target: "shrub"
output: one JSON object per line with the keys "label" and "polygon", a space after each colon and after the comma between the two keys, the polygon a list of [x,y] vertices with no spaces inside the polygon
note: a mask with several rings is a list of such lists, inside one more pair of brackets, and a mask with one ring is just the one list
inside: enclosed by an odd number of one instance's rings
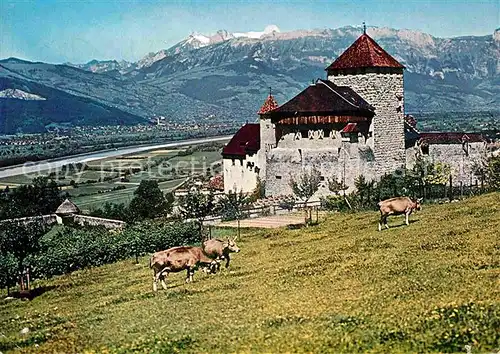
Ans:
{"label": "shrub", "polygon": [[193,244],[199,240],[197,227],[192,223],[175,223],[143,222],[119,232],[114,233],[102,228],[65,228],[58,232],[46,234],[40,241],[42,250],[31,259],[30,263],[34,265],[33,274],[37,276],[46,278],[56,275],[68,273],[79,269],[107,264],[131,257],[138,257],[146,254],[180,245]]}
{"label": "shrub", "polygon": [[322,209],[330,211],[345,211],[349,210],[349,207],[345,201],[344,197],[337,195],[329,195],[331,196],[327,196],[320,199],[320,205]]}
{"label": "shrub", "polygon": [[11,254],[7,253],[0,253],[0,288],[15,286],[17,279],[17,267],[15,258]]}
{"label": "shrub", "polygon": [[279,201],[278,206],[283,209],[290,211],[292,211],[296,203],[295,199],[293,196],[289,196]]}

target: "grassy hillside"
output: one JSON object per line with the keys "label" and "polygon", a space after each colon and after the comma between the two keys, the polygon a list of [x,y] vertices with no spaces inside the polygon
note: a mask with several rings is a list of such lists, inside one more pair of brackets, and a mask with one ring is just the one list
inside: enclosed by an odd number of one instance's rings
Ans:
{"label": "grassy hillside", "polygon": [[[132,260],[70,274],[42,283],[48,290],[31,301],[7,300],[0,302],[0,351],[41,352],[120,352],[137,351],[146,353],[195,352],[370,352],[446,351],[465,352],[465,345],[470,343],[473,352],[498,352],[500,344],[500,193],[495,193],[452,204],[424,206],[421,212],[412,216],[410,226],[402,226],[402,217],[390,219],[391,230],[376,232],[377,213],[333,214],[318,226],[297,230],[246,231],[239,242],[242,252],[233,257],[231,271],[216,275],[195,274],[195,283],[184,285],[185,273],[172,275],[168,291],[151,292],[151,273],[144,257],[138,266]],[[31,330],[24,337],[18,332],[26,326]]]}

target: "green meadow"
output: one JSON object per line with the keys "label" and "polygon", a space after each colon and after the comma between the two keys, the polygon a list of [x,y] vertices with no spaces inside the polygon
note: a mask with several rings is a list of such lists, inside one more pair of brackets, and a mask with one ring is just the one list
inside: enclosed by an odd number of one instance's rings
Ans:
{"label": "green meadow", "polygon": [[[421,211],[411,216],[409,227],[400,216],[389,219],[390,230],[377,231],[378,212],[331,213],[316,226],[294,230],[244,230],[238,243],[242,251],[233,256],[230,270],[212,276],[197,271],[194,283],[184,284],[185,273],[172,274],[167,289],[152,293],[152,279],[146,256],[137,264],[130,260],[78,272],[35,283],[45,291],[31,301],[5,300],[0,301],[0,352],[115,353],[141,352],[154,353],[200,352],[204,353],[263,352],[270,353],[303,352],[328,353],[351,352],[467,352],[466,345],[472,353],[497,353],[500,349],[500,193],[493,193],[454,203],[425,205]],[[20,331],[26,327],[31,331],[23,336]],[[226,236],[234,231],[224,230]]]}

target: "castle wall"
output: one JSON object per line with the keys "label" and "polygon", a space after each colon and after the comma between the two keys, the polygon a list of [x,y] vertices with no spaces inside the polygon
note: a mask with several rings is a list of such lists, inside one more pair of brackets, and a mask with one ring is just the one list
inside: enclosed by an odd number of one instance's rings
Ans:
{"label": "castle wall", "polygon": [[329,75],[328,79],[337,85],[342,86],[349,86],[365,99],[369,103],[374,106],[376,115],[373,119],[370,129],[373,137],[373,141],[368,143],[373,144],[373,148],[377,169],[377,176],[379,177],[386,173],[389,173],[405,165],[404,124],[404,104],[403,69],[383,69],[366,69],[364,73],[360,70],[359,73],[346,73]]}
{"label": "castle wall", "polygon": [[[315,195],[313,199],[324,195],[331,194],[328,188],[328,179],[336,179],[339,183],[343,181],[349,187],[348,192],[354,189],[354,181],[358,176],[363,175],[368,179],[375,179],[373,155],[371,149],[365,143],[355,143],[343,142],[338,146],[311,148],[296,148],[289,147],[285,148],[279,147],[272,150],[267,154],[266,196],[292,195],[293,192],[290,184],[292,180],[297,180],[301,175],[314,169],[319,171],[323,180],[318,191]],[[324,145],[324,141],[319,143]]]}
{"label": "castle wall", "polygon": [[257,178],[259,175],[260,166],[259,165],[259,159],[262,149],[257,153],[252,155],[248,155],[244,158],[223,158],[224,178],[224,193],[234,192],[239,193],[237,192],[249,193],[253,191],[257,184]]}
{"label": "castle wall", "polygon": [[470,185],[480,183],[478,178],[474,174],[474,168],[476,164],[480,163],[482,159],[486,154],[486,143],[482,142],[475,142],[469,143],[464,146],[460,143],[446,144],[430,144],[428,154],[422,154],[420,147],[415,147],[407,149],[407,168],[412,169],[415,164],[417,155],[421,155],[433,162],[442,162],[451,166],[452,179],[453,185]]}

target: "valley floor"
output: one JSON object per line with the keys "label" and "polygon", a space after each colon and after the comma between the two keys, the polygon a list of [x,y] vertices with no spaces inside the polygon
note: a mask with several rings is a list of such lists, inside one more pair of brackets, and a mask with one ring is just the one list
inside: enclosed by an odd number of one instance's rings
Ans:
{"label": "valley floor", "polygon": [[[403,217],[389,219],[390,230],[377,232],[378,213],[331,214],[320,225],[298,230],[246,230],[238,243],[242,251],[233,257],[231,271],[209,276],[197,271],[194,284],[184,284],[185,273],[172,275],[167,291],[151,292],[152,279],[146,256],[136,265],[133,260],[77,272],[39,283],[46,291],[31,301],[5,300],[0,301],[0,352],[142,352],[146,353],[195,352],[409,352],[466,352],[465,346],[470,344],[472,352],[499,352],[500,345],[500,193],[494,193],[451,204],[424,206],[422,211],[410,217],[411,224],[405,227]],[[30,331],[25,336],[19,333],[26,326]]]}

